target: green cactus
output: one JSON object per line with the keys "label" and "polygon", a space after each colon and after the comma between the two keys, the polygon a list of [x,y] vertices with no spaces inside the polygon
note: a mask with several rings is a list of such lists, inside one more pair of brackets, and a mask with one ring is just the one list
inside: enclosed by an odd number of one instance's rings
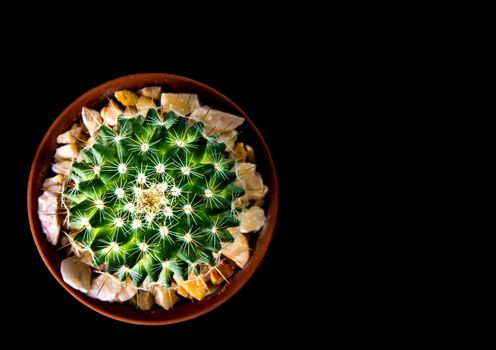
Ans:
{"label": "green cactus", "polygon": [[148,283],[157,282],[169,287],[175,273],[186,279],[189,273],[197,275],[202,264],[214,266],[216,262],[215,254],[221,249],[221,242],[231,242],[233,238],[226,229],[240,224],[235,215],[239,209],[235,207],[234,201],[245,192],[232,184],[237,175],[231,171],[236,161],[226,157],[224,151],[226,146],[216,137],[204,135],[202,122],[188,126],[188,120],[170,112],[161,119],[155,109],[149,109],[146,118],[141,116],[130,119],[120,116],[115,131],[103,125],[99,131],[94,144],[81,150],[82,161],[73,165],[70,173],[71,185],[63,191],[68,213],[69,227],[78,230],[72,241],[83,251],[91,252],[95,267],[105,263],[106,271],[123,280],[130,276],[136,286],[142,286],[145,279]]}

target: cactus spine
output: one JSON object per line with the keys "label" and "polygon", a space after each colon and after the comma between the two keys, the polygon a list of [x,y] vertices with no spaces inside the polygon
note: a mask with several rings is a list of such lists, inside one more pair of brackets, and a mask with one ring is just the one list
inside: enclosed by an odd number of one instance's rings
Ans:
{"label": "cactus spine", "polygon": [[83,161],[73,164],[70,174],[70,185],[64,190],[64,198],[68,211],[69,226],[74,229],[73,242],[80,250],[90,252],[95,266],[105,264],[106,271],[124,280],[130,276],[136,286],[154,282],[169,286],[175,273],[184,279],[190,274],[197,275],[201,265],[214,266],[222,242],[231,242],[233,238],[226,229],[240,224],[235,215],[238,210],[232,203],[245,192],[232,184],[237,175],[231,171],[236,161],[226,158],[224,151],[226,146],[215,137],[205,135],[202,122],[188,126],[188,120],[169,111],[162,119],[155,109],[149,109],[146,118],[140,116],[130,119],[120,116],[115,130],[101,126],[94,144],[80,151]]}

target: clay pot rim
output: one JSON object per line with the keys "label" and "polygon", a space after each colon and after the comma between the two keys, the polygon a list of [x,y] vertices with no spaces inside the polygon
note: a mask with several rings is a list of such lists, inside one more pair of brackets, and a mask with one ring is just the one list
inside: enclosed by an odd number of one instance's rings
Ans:
{"label": "clay pot rim", "polygon": [[[226,96],[207,85],[189,78],[172,74],[158,73],[143,73],[124,76],[110,80],[91,89],[80,96],[65,108],[55,120],[45,134],[39,145],[33,160],[28,182],[27,195],[27,207],[30,227],[35,245],[43,261],[50,272],[61,286],[77,300],[91,309],[107,317],[123,322],[142,325],[162,325],[178,323],[192,319],[209,312],[224,303],[240,290],[249,280],[261,263],[271,242],[275,229],[278,210],[278,182],[274,163],[267,145],[260,132],[251,120],[241,108]],[[94,102],[103,95],[96,93],[100,91],[122,89],[141,80],[148,80],[157,81],[156,85],[166,85],[166,81],[177,81],[193,85],[225,103],[238,112],[240,116],[245,117],[245,123],[253,133],[263,151],[267,167],[265,176],[269,176],[272,180],[270,189],[271,197],[267,214],[268,218],[266,225],[263,230],[263,237],[259,237],[260,244],[257,243],[257,254],[252,253],[247,265],[241,270],[237,271],[235,275],[243,273],[241,278],[233,283],[224,287],[221,293],[217,295],[215,301],[207,303],[196,302],[197,307],[190,313],[167,319],[158,319],[144,320],[122,315],[118,315],[105,309],[104,303],[100,307],[97,301],[75,290],[64,282],[58,270],[60,266],[54,266],[47,256],[41,239],[46,240],[45,236],[41,230],[37,213],[37,198],[34,186],[35,180],[38,176],[37,167],[45,145],[50,142],[57,125],[74,116],[74,109],[82,101],[91,97]],[[154,85],[149,82],[145,85]]]}

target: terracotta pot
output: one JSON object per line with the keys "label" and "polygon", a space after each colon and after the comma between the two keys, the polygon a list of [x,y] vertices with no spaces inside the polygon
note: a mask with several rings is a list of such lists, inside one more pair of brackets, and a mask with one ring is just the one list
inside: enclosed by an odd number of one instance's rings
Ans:
{"label": "terracotta pot", "polygon": [[[197,317],[214,309],[230,298],[244,286],[258,267],[266,253],[274,233],[278,208],[278,186],[275,168],[268,148],[262,136],[252,121],[237,105],[221,93],[206,85],[184,77],[166,74],[151,73],[126,76],[105,83],[88,91],[67,107],[57,118],[47,132],[41,142],[33,161],[28,184],[27,199],[29,220],[34,241],[43,260],[55,279],[74,297],[88,307],[108,317],[125,322],[147,325],[163,325],[181,322]],[[241,139],[254,147],[258,168],[269,188],[269,192],[266,198],[265,208],[268,220],[265,226],[251,243],[253,250],[246,266],[234,275],[221,291],[199,302],[184,301],[174,306],[173,310],[167,311],[156,305],[150,311],[140,311],[128,304],[110,303],[91,298],[67,285],[61,277],[60,268],[62,254],[46,240],[37,215],[37,199],[42,193],[41,186],[49,171],[56,146],[56,137],[69,128],[79,118],[82,107],[98,107],[117,90],[124,89],[134,90],[151,85],[159,85],[164,87],[166,91],[198,93],[201,103],[218,109],[245,117],[245,122],[242,126]]]}

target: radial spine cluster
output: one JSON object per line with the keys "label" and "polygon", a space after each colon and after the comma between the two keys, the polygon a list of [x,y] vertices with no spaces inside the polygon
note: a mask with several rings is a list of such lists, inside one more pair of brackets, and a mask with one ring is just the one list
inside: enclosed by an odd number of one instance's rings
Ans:
{"label": "radial spine cluster", "polygon": [[64,199],[68,212],[69,226],[76,232],[72,236],[73,242],[80,250],[92,253],[94,266],[104,265],[106,271],[125,281],[130,276],[136,286],[154,282],[169,286],[175,273],[185,280],[189,274],[197,275],[201,265],[214,266],[222,243],[234,240],[226,228],[237,226],[235,200],[244,194],[244,190],[233,185],[236,175],[232,170],[235,161],[226,157],[224,151],[226,146],[215,137],[204,135],[202,122],[190,125],[187,118],[177,116],[172,112],[160,117],[155,109],[150,109],[145,118],[141,116],[129,119],[120,116],[115,131],[102,125],[94,144],[81,150],[82,161],[72,165],[69,185],[64,192]]}

